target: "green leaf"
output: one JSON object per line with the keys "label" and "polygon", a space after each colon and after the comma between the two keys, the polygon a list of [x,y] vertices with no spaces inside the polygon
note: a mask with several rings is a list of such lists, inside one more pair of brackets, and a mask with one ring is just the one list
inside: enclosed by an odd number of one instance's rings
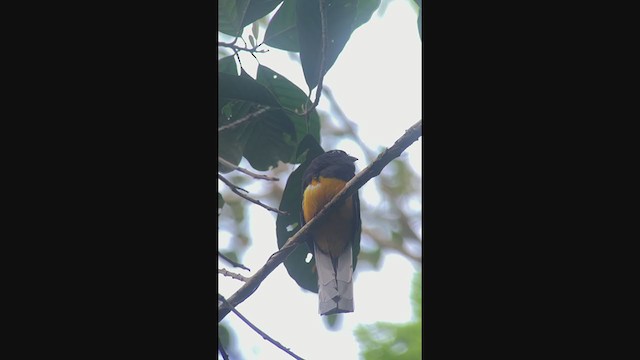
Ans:
{"label": "green leaf", "polygon": [[[297,0],[285,0],[284,3],[272,19],[267,29],[265,36],[265,44],[273,47],[292,52],[299,52],[300,50],[296,16]],[[370,20],[372,14],[376,11],[382,0],[358,0],[357,11],[353,26],[353,30]]]}
{"label": "green leaf", "polygon": [[[257,81],[271,91],[274,96],[282,107],[292,110],[301,110],[303,105],[309,100],[303,91],[285,77],[265,66],[259,65],[257,73]],[[287,115],[294,125],[296,129],[296,139],[303,139],[305,135],[310,134],[315,138],[318,143],[320,142],[320,118],[315,108],[309,115],[309,124],[305,117],[298,115],[292,111],[286,111]],[[294,155],[289,163],[300,163]]]}
{"label": "green leaf", "polygon": [[264,43],[272,47],[292,52],[300,52],[298,33],[296,26],[296,4],[297,0],[285,0],[284,3],[276,13],[269,24],[265,34]]}
{"label": "green leaf", "polygon": [[273,96],[270,91],[253,79],[245,76],[235,76],[225,73],[219,73],[218,85],[219,97],[221,99],[238,100],[249,101],[258,104],[270,106],[279,107],[277,100]]}
{"label": "green leaf", "polygon": [[[248,137],[245,131],[251,122],[246,122],[236,127],[231,129],[218,132],[218,155],[233,164],[238,165],[242,158],[244,151],[245,145],[248,141]],[[229,124],[244,117],[249,113],[257,111],[257,107],[255,103],[245,101],[227,100],[218,115],[218,127]],[[219,171],[226,174],[234,169],[219,165]]]}
{"label": "green leaf", "polygon": [[218,61],[218,71],[224,73],[226,73],[232,75],[238,75],[238,71],[236,62],[235,61],[235,56],[231,55],[223,58]]}
{"label": "green leaf", "polygon": [[[277,243],[279,249],[300,229],[302,196],[302,176],[312,159],[325,152],[311,135],[307,135],[300,143],[298,147],[297,154],[301,154],[306,153],[306,159],[288,178],[283,194],[279,209],[288,212],[289,215],[278,215],[276,222]],[[315,259],[311,259],[310,263],[305,262],[309,249],[305,244],[301,244],[290,254],[284,262],[286,268],[289,274],[303,289],[318,293],[317,277],[316,273],[312,270],[315,265]]]}
{"label": "green leaf", "polygon": [[[288,116],[283,110],[271,91],[258,82],[243,71],[239,77],[224,73],[219,73],[219,98],[223,101],[233,101],[234,109],[238,115],[233,117],[228,123],[259,111],[258,105],[267,106],[273,108],[253,117],[236,128],[220,132],[219,140],[220,140],[219,148],[222,157],[236,165],[240,162],[239,151],[246,158],[255,170],[265,171],[278,165],[278,161],[289,162],[296,148],[296,127]],[[231,131],[231,135],[225,134]],[[224,151],[228,155],[222,155]]]}
{"label": "green leaf", "polygon": [[242,25],[250,0],[218,0],[218,31],[235,37],[241,35],[243,27]]}
{"label": "green leaf", "polygon": [[[246,13],[242,22],[242,25],[245,26],[267,15],[277,7],[283,0],[250,0]],[[257,35],[253,35],[257,38]]]}
{"label": "green leaf", "polygon": [[357,11],[353,27],[354,30],[370,20],[373,14],[378,8],[380,6],[381,0],[358,0]]}
{"label": "green leaf", "polygon": [[[297,25],[300,47],[300,55],[305,79],[310,89],[314,88],[318,85],[320,65],[322,54],[322,33],[319,0],[297,1]],[[326,7],[325,14],[327,26],[326,32],[326,50],[324,56],[324,62],[323,75],[329,70],[346,44],[351,35],[357,10],[357,0],[325,0]]]}
{"label": "green leaf", "polygon": [[277,113],[273,112],[267,112],[259,116],[260,120],[249,125],[251,133],[250,137],[245,146],[244,156],[255,170],[266,171],[273,167],[277,166],[279,161],[285,162],[289,162],[296,148],[295,143],[295,128],[289,119],[285,116],[280,115],[281,111]]}

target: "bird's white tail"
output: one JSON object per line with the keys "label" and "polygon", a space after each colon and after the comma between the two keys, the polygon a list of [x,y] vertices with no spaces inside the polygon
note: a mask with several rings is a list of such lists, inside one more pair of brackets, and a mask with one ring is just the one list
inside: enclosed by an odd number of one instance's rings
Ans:
{"label": "bird's white tail", "polygon": [[338,258],[335,268],[330,256],[319,250],[314,243],[315,260],[318,277],[319,313],[322,315],[328,315],[336,313],[349,312],[354,312],[353,293],[353,285],[352,276],[353,272],[352,261],[352,250],[351,246],[347,246],[345,250]]}

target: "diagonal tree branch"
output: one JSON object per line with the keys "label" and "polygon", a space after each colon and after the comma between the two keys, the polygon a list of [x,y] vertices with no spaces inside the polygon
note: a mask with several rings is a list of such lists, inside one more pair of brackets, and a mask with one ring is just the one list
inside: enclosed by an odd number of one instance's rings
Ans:
{"label": "diagonal tree branch", "polygon": [[[264,279],[281,263],[291,254],[298,244],[302,242],[305,234],[312,230],[323,217],[330,211],[344,201],[371,179],[380,174],[384,167],[394,159],[400,156],[402,152],[422,135],[422,120],[420,120],[406,131],[391,147],[379,154],[375,161],[364,169],[348,182],[342,190],[317,214],[308,222],[293,236],[287,240],[280,250],[271,255],[263,267],[258,270],[250,279],[227,300],[232,306],[236,306],[248,298],[259,286]],[[230,312],[230,307],[225,304],[221,304],[218,308],[218,321],[220,321]]]}
{"label": "diagonal tree branch", "polygon": [[228,302],[222,295],[218,294],[218,298],[225,304],[231,307],[231,311],[235,313],[239,318],[260,335],[266,340],[270,342],[290,355],[294,358],[300,360],[305,360],[292,352],[287,348],[280,343],[269,336],[254,325],[231,305]]}

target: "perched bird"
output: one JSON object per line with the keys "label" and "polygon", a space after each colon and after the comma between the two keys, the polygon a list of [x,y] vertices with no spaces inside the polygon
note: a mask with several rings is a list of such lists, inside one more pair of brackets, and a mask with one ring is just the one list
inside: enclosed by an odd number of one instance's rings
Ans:
{"label": "perched bird", "polygon": [[[327,315],[354,311],[353,296],[353,254],[352,249],[356,236],[360,234],[360,206],[357,192],[346,199],[344,203],[329,213],[308,236],[307,242],[314,255],[318,279],[319,311],[320,315]],[[302,220],[303,224],[309,221],[336,195],[342,190],[347,182],[355,176],[355,158],[340,150],[331,150],[315,158],[309,165],[303,174],[303,183]]]}

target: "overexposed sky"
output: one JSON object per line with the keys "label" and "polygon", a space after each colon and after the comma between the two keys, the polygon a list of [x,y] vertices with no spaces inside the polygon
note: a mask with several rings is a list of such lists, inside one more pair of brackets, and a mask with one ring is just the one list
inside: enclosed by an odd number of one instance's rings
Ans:
{"label": "overexposed sky", "polygon": [[[421,119],[422,94],[421,85],[421,44],[416,25],[417,15],[410,5],[410,0],[392,0],[382,18],[375,13],[371,20],[356,30],[324,80],[348,118],[357,124],[358,134],[372,150],[390,146],[412,125]],[[360,350],[352,330],[359,324],[371,324],[378,321],[403,323],[412,320],[410,298],[411,280],[418,269],[401,255],[391,253],[383,257],[381,271],[374,271],[359,264],[355,271],[354,290],[355,313],[343,314],[343,325],[336,331],[327,330],[318,311],[317,294],[303,291],[289,276],[284,265],[280,265],[262,284],[255,293],[236,308],[259,328],[305,359],[358,359]],[[264,265],[269,256],[277,250],[275,215],[258,206],[247,203],[252,243],[241,260],[252,272],[236,269],[231,270],[248,276]],[[222,322],[235,332],[235,349],[240,349],[239,359],[292,359],[289,355],[262,338],[231,312]],[[289,53],[271,48],[269,52],[256,54],[262,64],[283,75],[306,92],[307,88],[300,64],[290,60]],[[421,155],[422,137],[405,151],[415,172],[422,174]],[[358,172],[368,165],[360,149],[350,141],[343,141],[338,147],[361,159],[356,164]],[[228,297],[243,284],[239,281],[219,275],[219,292]],[[363,201],[375,204],[378,200],[374,183],[370,181],[360,190]],[[257,70],[257,62],[250,54],[242,53],[241,60],[246,71],[254,77]],[[228,234],[220,233],[220,248],[225,249],[228,245]],[[327,100],[320,100],[319,110],[329,111]],[[248,25],[245,36],[252,30]],[[416,208],[422,204],[411,204]]]}

